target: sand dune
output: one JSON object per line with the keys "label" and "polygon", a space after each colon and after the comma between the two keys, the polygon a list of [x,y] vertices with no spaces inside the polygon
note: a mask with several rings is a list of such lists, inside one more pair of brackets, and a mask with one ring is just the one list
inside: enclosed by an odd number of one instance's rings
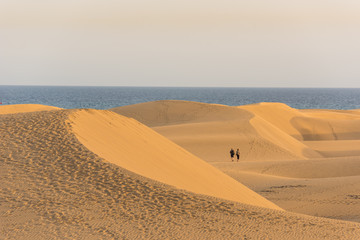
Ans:
{"label": "sand dune", "polygon": [[[112,110],[124,115],[130,115],[150,126],[155,130],[173,141],[239,181],[258,193],[265,196],[286,210],[318,216],[355,221],[360,221],[360,203],[358,193],[360,186],[358,179],[360,175],[360,122],[359,110],[324,110],[320,109],[298,110],[281,103],[262,103],[235,107],[207,104],[201,104],[189,102],[181,101],[159,101],[145,104],[116,108]],[[241,151],[240,162],[235,164],[230,162],[228,152],[231,147],[239,147]],[[205,120],[198,117],[204,114],[204,109],[211,109],[211,117]],[[191,117],[183,118],[188,106],[193,112]],[[226,114],[231,112],[231,118],[226,120]],[[161,121],[155,116],[161,116]],[[173,114],[175,108],[177,113]]]}
{"label": "sand dune", "polygon": [[[307,175],[310,178],[283,177],[276,175],[269,175],[266,173],[274,174],[273,170],[267,171],[265,166],[247,166],[243,164],[219,163],[214,165],[221,169],[226,173],[267,198],[276,203],[283,208],[289,211],[316,216],[360,222],[360,205],[359,201],[360,181],[359,168],[360,162],[358,159],[357,164],[346,161],[341,164],[329,163],[334,168],[330,169],[324,161],[319,162],[315,167],[315,170],[309,171]],[[285,175],[294,175],[293,170],[299,166],[288,163],[286,170],[291,172]],[[267,166],[271,168],[282,168],[275,164],[272,166]],[[335,165],[341,169],[337,173]],[[311,163],[310,163],[307,170],[311,169]],[[251,162],[254,164],[260,164],[257,162]],[[321,163],[325,165],[321,169]],[[349,170],[353,166],[355,170]],[[260,169],[265,170],[262,174]],[[301,169],[295,172],[300,173]],[[345,167],[348,163],[350,166]],[[335,175],[337,177],[330,177]]]}
{"label": "sand dune", "polygon": [[269,122],[296,139],[304,141],[311,140],[349,140],[360,139],[360,116],[355,111],[337,110],[298,110],[281,103],[262,103],[257,104],[242,106],[238,108],[245,109]]}
{"label": "sand dune", "polygon": [[[360,239],[360,224],[303,215],[216,198],[180,189],[124,169],[137,160],[134,150],[140,144],[148,155],[147,160],[157,164],[181,168],[185,165],[175,160],[176,166],[166,165],[165,160],[173,155],[166,152],[165,147],[201,166],[199,176],[204,172],[205,177],[212,171],[226,185],[230,180],[184,150],[135,121],[103,111],[89,110],[60,110],[14,114],[4,114],[0,116],[0,133],[2,137],[0,144],[0,239],[188,239]],[[143,166],[135,166],[135,171],[158,171],[148,169]],[[236,185],[245,193],[252,192],[237,183]],[[119,148],[108,156],[104,152]],[[155,143],[160,151],[152,152]],[[168,178],[178,182],[178,176]],[[116,133],[117,137],[111,138],[112,132]],[[156,139],[156,143],[145,142]],[[103,153],[98,145],[105,149]],[[109,160],[103,157],[115,158]],[[190,176],[195,180],[197,176]],[[132,140],[136,146],[131,145]],[[114,156],[119,153],[119,157]]]}
{"label": "sand dune", "polygon": [[298,110],[290,107],[285,104],[281,103],[260,103],[256,104],[240,106],[238,108],[246,110],[261,118],[265,120],[274,126],[283,131],[289,135],[299,140],[303,140],[301,136],[302,135],[297,128],[292,125],[291,121],[292,119],[302,117],[305,115]]}
{"label": "sand dune", "polygon": [[129,119],[109,111],[89,110],[82,110],[74,113],[70,116],[70,120],[73,130],[80,142],[84,144],[89,150],[108,161],[140,175],[186,190],[193,192],[258,206],[276,209],[280,209],[278,207],[231,178],[212,166],[181,148],[162,136],[145,126],[134,120]]}
{"label": "sand dune", "polygon": [[198,123],[220,121],[247,120],[254,115],[246,111],[223,105],[215,104],[208,104],[196,102],[169,100],[164,100],[162,101],[149,102],[126,106],[109,109],[110,110],[125,116],[133,118],[150,127],[174,125],[181,124]]}
{"label": "sand dune", "polygon": [[111,110],[123,115],[134,118],[151,127],[158,132],[208,162],[229,161],[229,147],[240,148],[243,160],[250,160],[255,161],[270,160],[306,159],[310,157],[321,157],[321,154],[311,149],[300,141],[296,139],[287,132],[268,121],[246,109],[242,109],[238,107],[180,101],[159,101],[116,108]]}
{"label": "sand dune", "polygon": [[300,111],[308,116],[320,118],[335,119],[358,119],[360,114],[360,110],[355,110],[357,109],[351,110],[340,110],[322,109],[301,109],[303,110],[298,110]]}
{"label": "sand dune", "polygon": [[56,107],[43,105],[37,104],[18,104],[16,105],[4,105],[0,106],[0,114],[9,114],[25,112],[46,111],[57,110],[60,110],[60,108]]}
{"label": "sand dune", "polygon": [[[242,162],[240,166],[236,166],[243,171],[267,175],[294,178],[302,178],[306,179],[319,178],[336,178],[352,176],[360,176],[360,157],[354,157],[328,158],[305,160],[275,161],[253,162],[250,161]],[[211,163],[218,168],[224,171],[228,170],[228,168],[232,168],[234,164],[218,162],[216,163]]]}
{"label": "sand dune", "polygon": [[320,141],[309,141],[303,142],[312,149],[320,153],[322,156],[327,157],[337,157],[356,156],[360,156],[360,140],[324,140]]}
{"label": "sand dune", "polygon": [[[311,158],[320,157],[322,156],[319,152],[315,151],[307,146],[303,142],[299,141],[285,132],[276,127],[272,124],[265,120],[260,117],[256,116],[250,120],[250,123],[259,134],[262,139],[265,139],[274,144],[278,146],[292,154],[295,158],[300,159],[304,159]],[[273,158],[276,159],[275,155]]]}
{"label": "sand dune", "polygon": [[[267,161],[312,159],[323,157],[359,156],[359,149],[357,140],[360,140],[360,116],[356,110],[298,110],[281,103],[262,103],[236,107],[181,101],[158,101],[115,108],[110,110],[126,116],[134,118],[151,127],[158,132],[208,162],[214,162],[229,161],[228,152],[231,147],[240,148],[242,161]],[[317,141],[334,141],[338,142],[326,144]],[[331,149],[331,144],[336,147]]]}

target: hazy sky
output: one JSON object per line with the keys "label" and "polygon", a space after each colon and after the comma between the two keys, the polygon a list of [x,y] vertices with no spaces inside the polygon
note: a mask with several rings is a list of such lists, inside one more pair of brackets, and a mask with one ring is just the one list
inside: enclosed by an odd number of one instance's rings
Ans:
{"label": "hazy sky", "polygon": [[178,86],[273,87],[360,87],[360,0],[164,0],[0,0],[0,85],[79,85],[112,86]]}

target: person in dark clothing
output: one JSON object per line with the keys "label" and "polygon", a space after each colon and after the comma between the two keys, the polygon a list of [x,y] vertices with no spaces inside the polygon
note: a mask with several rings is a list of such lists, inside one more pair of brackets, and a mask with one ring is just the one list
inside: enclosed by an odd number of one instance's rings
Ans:
{"label": "person in dark clothing", "polygon": [[236,150],[237,162],[238,162],[240,157],[240,153],[239,149]]}
{"label": "person in dark clothing", "polygon": [[234,157],[235,153],[233,149],[231,148],[230,152],[231,160],[234,161]]}

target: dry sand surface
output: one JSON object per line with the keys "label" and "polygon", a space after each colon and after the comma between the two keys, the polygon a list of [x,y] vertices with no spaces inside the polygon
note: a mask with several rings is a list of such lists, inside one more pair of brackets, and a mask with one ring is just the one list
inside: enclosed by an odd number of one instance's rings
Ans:
{"label": "dry sand surface", "polygon": [[[281,103],[263,103],[236,107],[181,101],[157,101],[110,109],[123,115],[135,118],[186,149],[273,202],[285,210],[312,215],[360,222],[360,115],[358,110],[298,110]],[[229,147],[240,148],[241,153],[240,162],[234,163],[230,162]]]}
{"label": "dry sand surface", "polygon": [[248,204],[280,210],[280,208],[265,199],[214,167],[191,154],[159,134],[147,127],[132,119],[130,119],[109,111],[89,110],[80,110],[70,116],[70,121],[72,124],[72,128],[76,136],[85,147],[99,156],[110,162],[140,175],[171,185],[175,187],[193,192]]}
{"label": "dry sand surface", "polygon": [[45,111],[57,110],[61,109],[56,107],[43,105],[37,104],[17,104],[15,105],[4,105],[0,106],[0,114],[6,114],[19,113],[26,112]]}
{"label": "dry sand surface", "polygon": [[[288,128],[282,130],[261,116],[243,108],[192,102],[178,101],[157,101],[116,108],[111,110],[125,116],[134,118],[157,131],[168,138],[206,161],[210,162],[229,161],[228,153],[230,147],[241,147],[242,159],[247,161],[284,160],[306,159],[310,157],[322,157],[320,154],[292,136],[287,132]],[[282,106],[281,104],[276,104],[275,107]]]}
{"label": "dry sand surface", "polygon": [[[349,203],[356,207],[358,203],[358,158],[354,156],[324,158],[322,154],[305,141],[291,136],[285,129],[281,130],[263,117],[251,122],[256,114],[244,109],[217,105],[178,102],[163,102],[171,112],[163,111],[156,129],[166,128],[174,125],[179,127],[183,138],[187,138],[188,131],[204,131],[189,143],[194,148],[185,150],[139,122],[109,111],[91,110],[57,110],[50,108],[27,105],[0,115],[0,202],[0,239],[360,239],[360,223],[310,216],[282,210],[280,205],[289,206],[286,199],[279,199],[283,195],[293,200],[293,212],[298,208],[307,210],[311,202],[302,205],[296,204],[298,196],[305,198],[296,189],[306,189],[317,204],[325,203],[320,191],[328,191],[332,182],[337,184],[338,191],[347,191],[349,202],[340,202],[341,195],[335,196],[330,200],[342,204]],[[213,163],[211,165],[190,153],[200,141],[212,136],[208,144],[213,144],[220,131],[212,131],[211,127],[221,127],[221,121],[225,126],[221,129],[228,129],[222,134],[225,140],[250,144],[247,160],[240,163],[229,163],[225,157],[221,162],[202,158]],[[311,162],[319,167],[327,165],[328,174],[310,177],[304,173],[311,168]],[[172,103],[188,105],[189,114],[171,108]],[[266,122],[271,129],[256,130],[261,122]],[[154,105],[153,112],[146,109],[145,114],[156,114],[157,103],[149,103]],[[345,212],[350,220],[356,218],[354,213]],[[290,139],[296,146],[280,141]],[[336,121],[356,121],[352,117]],[[209,151],[214,153],[222,149],[220,146]],[[340,168],[342,159],[349,167]],[[318,133],[324,138],[324,129],[320,128]],[[312,113],[303,113],[315,118],[319,117]],[[279,202],[275,204],[260,195]],[[325,152],[330,153],[324,146],[318,146]],[[197,110],[199,106],[207,110],[203,112]],[[267,131],[278,131],[274,136]],[[337,122],[339,129],[347,130]],[[337,183],[334,176],[341,180],[341,184]],[[231,178],[217,169],[230,174]],[[229,133],[236,128],[236,134]],[[261,154],[268,159],[261,160]],[[296,169],[291,168],[293,162]],[[252,188],[245,187],[241,182]]]}

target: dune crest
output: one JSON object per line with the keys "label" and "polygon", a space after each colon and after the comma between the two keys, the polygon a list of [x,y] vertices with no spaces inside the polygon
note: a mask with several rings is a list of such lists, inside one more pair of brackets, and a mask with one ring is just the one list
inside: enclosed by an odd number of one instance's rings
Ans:
{"label": "dune crest", "polygon": [[43,105],[39,104],[17,104],[15,105],[6,105],[0,106],[0,114],[6,114],[23,113],[28,112],[43,111],[60,110],[61,108],[50,106]]}
{"label": "dune crest", "polygon": [[280,147],[288,152],[290,156],[294,156],[294,158],[304,160],[310,158],[322,157],[322,155],[310,148],[306,145],[300,141],[299,141],[290,135],[260,117],[255,117],[249,121],[254,128],[261,136],[261,137],[267,140],[275,145]]}
{"label": "dune crest", "polygon": [[292,118],[305,116],[299,110],[292,108],[285,104],[281,103],[273,103],[263,102],[262,103],[240,106],[238,108],[246,110],[257,116],[262,118],[276,127],[298,140],[302,140],[301,134],[298,129],[294,127],[291,123]]}
{"label": "dune crest", "polygon": [[[228,153],[231,147],[240,148],[242,161],[257,161],[300,160],[313,159],[325,157],[336,157],[359,156],[358,145],[360,141],[360,116],[357,110],[300,110],[292,108],[282,103],[262,103],[233,107],[229,106],[185,101],[166,100],[132,105],[110,109],[115,112],[138,120],[181,146],[197,156],[209,162],[225,162],[230,160]],[[335,141],[328,144],[320,141]]]}
{"label": "dune crest", "polygon": [[161,101],[148,102],[125,106],[113,108],[109,110],[125,116],[133,118],[150,127],[165,126],[181,124],[200,123],[207,122],[240,120],[252,117],[252,114],[246,111],[240,110],[236,110],[232,107],[218,104],[211,104],[178,100],[159,100]]}
{"label": "dune crest", "polygon": [[[360,223],[315,217],[251,205],[202,195],[179,189],[139,175],[107,161],[87,148],[84,143],[95,143],[106,150],[112,151],[116,149],[121,152],[121,157],[112,160],[119,161],[129,160],[128,165],[136,160],[132,153],[137,154],[137,146],[152,146],[157,144],[160,159],[151,158],[152,164],[168,160],[174,153],[184,156],[189,154],[177,146],[159,139],[157,134],[135,121],[106,111],[90,110],[61,110],[57,111],[40,111],[17,114],[0,114],[0,134],[2,138],[0,142],[0,239],[209,239],[360,239]],[[329,216],[327,212],[338,204],[347,207],[329,215],[338,218],[357,221],[358,217],[358,177],[349,177],[334,188],[334,184],[338,183],[339,179],[333,179],[326,185],[336,196],[330,199],[320,196],[328,179],[299,180],[268,176],[264,177],[256,171],[274,173],[271,169],[286,172],[293,167],[294,160],[287,163],[281,162],[278,167],[270,162],[261,162],[223,163],[235,179],[255,183],[258,191],[274,200],[279,199],[292,202],[294,212],[300,206],[302,213],[325,216]],[[354,164],[342,169],[342,176],[356,173],[356,158],[347,162]],[[227,184],[222,175],[218,175],[219,185]],[[252,171],[241,177],[241,170],[245,167]],[[338,173],[335,160],[329,170]],[[107,141],[112,134],[116,135],[116,141]],[[182,163],[171,161],[173,169]],[[321,212],[311,212],[311,208],[320,208]],[[199,178],[199,169],[193,169],[196,173],[195,178]],[[151,150],[143,148],[146,154],[151,154]],[[85,123],[84,129],[75,125]],[[248,193],[250,189],[246,188],[240,193]],[[309,161],[298,161],[298,166]],[[158,140],[151,145],[148,140],[154,140]],[[206,122],[212,126],[217,122]],[[76,127],[80,132],[74,134]],[[310,163],[305,168],[312,168]],[[299,203],[299,198],[306,201]],[[144,159],[149,161],[149,155]],[[317,167],[321,169],[321,162]]]}
{"label": "dune crest", "polygon": [[314,109],[297,110],[282,103],[260,103],[251,105],[239,106],[239,108],[248,110],[255,115],[260,117],[295,138],[301,141],[326,140],[360,140],[360,116],[356,110],[336,110]]}
{"label": "dune crest", "polygon": [[73,131],[79,140],[91,151],[108,161],[140,175],[189,191],[257,206],[275,209],[280,209],[279,207],[264,198],[233,179],[219,170],[193,155],[154,131],[148,128],[135,120],[124,117],[110,111],[90,110],[78,110],[69,116]]}
{"label": "dune crest", "polygon": [[[301,134],[289,123],[289,119],[299,115],[296,110],[291,108],[284,104],[260,104],[261,108],[266,108],[263,115],[252,109],[258,109],[257,105],[249,105],[249,107],[234,107],[222,105],[200,103],[185,101],[169,101],[167,100],[138,104],[110,109],[110,110],[128,117],[132,117],[149,126],[161,134],[208,162],[229,161],[229,151],[231,147],[236,148],[240,148],[242,160],[251,161],[273,160],[306,159],[310,157],[321,157],[321,155],[307,146],[293,136]],[[272,116],[273,108],[278,109],[279,113],[283,111],[288,112],[288,116],[282,120],[285,124],[276,124],[276,113],[274,119],[262,118],[266,114]],[[283,126],[287,126],[285,130]]]}

